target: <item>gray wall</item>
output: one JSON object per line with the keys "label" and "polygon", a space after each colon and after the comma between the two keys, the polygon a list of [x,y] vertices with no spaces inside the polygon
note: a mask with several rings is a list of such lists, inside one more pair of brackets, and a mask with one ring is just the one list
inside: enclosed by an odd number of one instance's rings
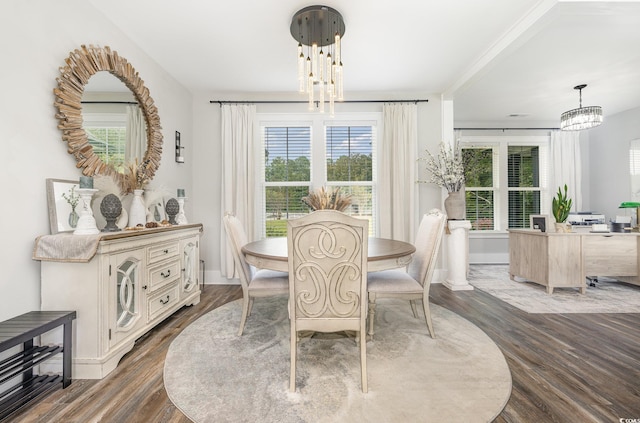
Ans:
{"label": "gray wall", "polygon": [[629,141],[640,138],[640,107],[611,116],[606,116],[602,125],[589,131],[589,141],[591,156],[588,168],[591,180],[590,189],[591,204],[593,209],[604,213],[607,219],[613,218],[617,215],[636,215],[633,209],[619,209],[618,207],[621,202],[632,200],[631,194],[629,160]]}
{"label": "gray wall", "polygon": [[[78,180],[81,171],[76,168],[74,158],[68,154],[55,118],[53,89],[57,86],[56,79],[70,52],[84,44],[109,46],[130,62],[139,73],[154,100],[159,111],[165,141],[161,165],[151,186],[157,188],[162,186],[175,193],[176,187],[184,187],[188,194],[192,189],[191,167],[176,164],[174,160],[173,138],[175,129],[181,131],[184,140],[192,140],[192,98],[190,93],[173,79],[138,47],[89,4],[83,0],[52,1],[48,0],[3,0],[0,4],[0,49],[3,58],[0,79],[4,97],[0,105],[0,125],[4,149],[0,177],[3,183],[3,211],[0,221],[0,232],[4,241],[0,244],[0,254],[3,273],[0,279],[0,321],[28,311],[40,309],[40,262],[31,260],[35,237],[49,233],[45,178]],[[186,150],[188,164],[192,150]],[[187,206],[188,218],[191,212]]]}

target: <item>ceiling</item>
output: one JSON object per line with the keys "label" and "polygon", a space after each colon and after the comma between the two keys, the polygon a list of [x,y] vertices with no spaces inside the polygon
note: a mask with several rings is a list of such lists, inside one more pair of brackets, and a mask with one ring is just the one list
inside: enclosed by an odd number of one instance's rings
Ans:
{"label": "ceiling", "polygon": [[[343,50],[345,98],[380,98],[382,92],[386,97],[409,98],[438,94],[453,101],[456,126],[557,127],[562,111],[578,107],[579,97],[573,86],[584,83],[583,105],[602,105],[605,117],[640,106],[640,1],[506,0],[394,0],[351,0],[347,2],[333,0],[322,3],[338,10],[344,18],[346,29],[342,44]],[[296,43],[288,31],[294,12],[314,3],[298,0],[236,0],[232,1],[196,0],[88,0],[179,82],[192,92],[251,93],[264,97],[270,93],[290,93],[297,100]]]}

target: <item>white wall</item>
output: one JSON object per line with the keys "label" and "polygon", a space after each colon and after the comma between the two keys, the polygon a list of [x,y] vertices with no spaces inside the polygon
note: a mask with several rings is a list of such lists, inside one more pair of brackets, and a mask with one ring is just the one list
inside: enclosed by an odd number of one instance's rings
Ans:
{"label": "white wall", "polygon": [[[204,223],[204,231],[201,244],[201,257],[206,263],[206,283],[230,283],[220,275],[220,237],[225,235],[222,226],[220,204],[221,187],[220,183],[221,171],[221,146],[220,107],[217,103],[211,104],[210,100],[299,100],[299,97],[291,97],[291,94],[265,93],[250,94],[244,93],[196,93],[194,97],[194,134],[197,141],[192,165],[198,170],[194,182],[194,220]],[[435,152],[441,139],[441,118],[440,101],[438,97],[413,93],[406,95],[399,93],[360,93],[349,98],[354,99],[429,99],[427,103],[418,103],[418,139],[420,152],[427,148]],[[433,185],[422,184],[419,188],[418,212],[416,216],[420,216],[431,208],[443,208],[443,199],[441,189]],[[257,113],[306,113],[306,104],[257,104]],[[336,112],[382,111],[382,104],[349,104],[345,103],[336,105]],[[419,168],[421,179],[427,179],[426,170]]]}
{"label": "white wall", "polygon": [[589,131],[589,142],[591,157],[588,169],[591,180],[591,209],[604,213],[607,219],[613,218],[617,215],[635,215],[632,209],[618,209],[620,203],[626,201],[632,201],[631,193],[629,167],[629,141],[640,138],[640,107],[611,116],[606,116],[602,125]]}
{"label": "white wall", "polygon": [[[185,149],[186,165],[180,165],[174,162],[173,138],[175,130],[179,130],[186,145],[193,139],[192,121],[192,98],[189,92],[174,80],[133,43],[89,4],[82,0],[51,1],[47,0],[3,0],[0,4],[0,50],[2,54],[2,67],[0,80],[3,91],[0,106],[0,132],[2,139],[4,161],[0,169],[0,178],[3,182],[3,210],[0,216],[0,231],[3,241],[0,245],[2,275],[0,279],[0,321],[25,312],[40,309],[40,262],[31,260],[35,237],[49,233],[45,178],[55,178],[77,180],[80,175],[72,156],[67,153],[55,117],[53,88],[57,86],[56,79],[70,52],[83,44],[108,45],[131,63],[139,73],[148,88],[158,108],[165,141],[161,165],[151,186],[164,186],[174,193],[177,187],[185,188],[188,196],[193,190],[191,168],[193,149]],[[193,212],[187,203],[186,211],[188,219],[193,220]]]}

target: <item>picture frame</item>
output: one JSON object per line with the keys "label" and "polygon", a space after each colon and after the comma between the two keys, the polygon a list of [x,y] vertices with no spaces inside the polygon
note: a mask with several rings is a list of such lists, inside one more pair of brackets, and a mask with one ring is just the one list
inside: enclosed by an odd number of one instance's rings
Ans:
{"label": "picture frame", "polygon": [[[71,204],[64,198],[63,194],[69,198],[73,192],[77,196],[75,192],[79,187],[79,181],[48,178],[46,181],[47,199],[50,229],[51,234],[56,234],[66,232],[71,232],[75,230],[73,219],[69,218],[73,211]],[[78,196],[78,202],[75,209],[76,213],[79,214],[80,200]]]}
{"label": "picture frame", "polygon": [[549,215],[535,215],[531,214],[530,217],[530,228],[539,230],[542,232],[553,232],[553,227],[550,223]]}
{"label": "picture frame", "polygon": [[166,202],[164,197],[160,197],[148,207],[148,211],[153,217],[153,221],[160,222],[168,218],[167,217],[165,207]]}

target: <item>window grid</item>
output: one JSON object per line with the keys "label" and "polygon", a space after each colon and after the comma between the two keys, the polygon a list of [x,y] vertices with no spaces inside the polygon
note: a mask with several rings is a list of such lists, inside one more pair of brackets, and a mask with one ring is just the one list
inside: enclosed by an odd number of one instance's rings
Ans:
{"label": "window grid", "polygon": [[[323,186],[340,188],[344,193],[352,195],[352,204],[345,213],[370,220],[370,236],[375,234],[375,152],[376,123],[354,124],[348,121],[341,122],[334,120],[328,123],[317,120],[300,125],[295,119],[290,122],[267,123],[261,122],[263,164],[262,173],[262,236],[286,236],[286,221],[309,213],[309,209],[301,200],[310,190]],[[316,141],[323,144],[321,150],[313,146]],[[318,172],[313,170],[316,165],[325,170]],[[314,139],[314,133],[321,134],[321,139]],[[315,127],[324,129],[314,131]]]}
{"label": "window grid", "polygon": [[[465,161],[466,191],[466,213],[474,231],[486,231],[528,227],[530,214],[538,214],[548,206],[548,202],[545,198],[546,184],[548,137],[520,137],[528,139],[518,140],[518,136],[506,141],[487,140],[492,137],[468,137],[460,140]],[[507,182],[501,185],[501,181]]]}

